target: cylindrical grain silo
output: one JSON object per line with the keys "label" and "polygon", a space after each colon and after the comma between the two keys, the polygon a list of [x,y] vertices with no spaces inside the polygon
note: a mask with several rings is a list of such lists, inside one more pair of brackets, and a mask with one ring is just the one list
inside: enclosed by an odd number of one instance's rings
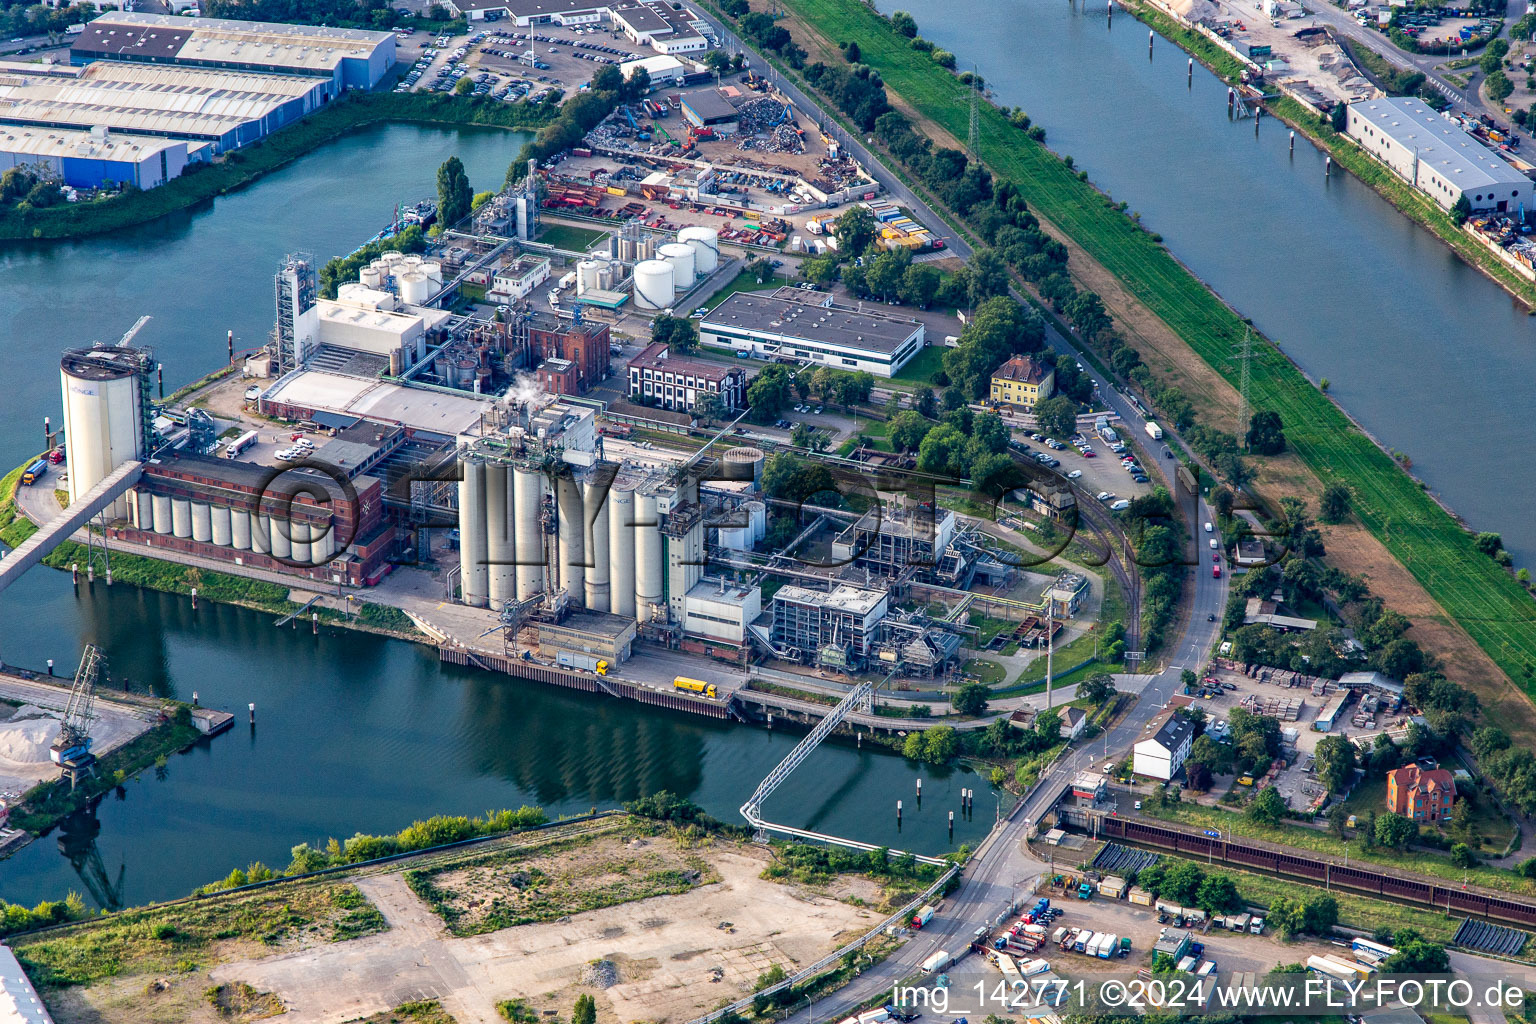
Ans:
{"label": "cylindrical grain silo", "polygon": [[723,454],[721,467],[724,479],[734,481],[746,481],[759,482],[766,457],[764,452],[758,448],[744,446],[729,449]]}
{"label": "cylindrical grain silo", "polygon": [[251,549],[254,554],[271,554],[271,517],[265,513],[252,512],[250,516],[251,536]]}
{"label": "cylindrical grain silo", "polygon": [[337,549],[335,520],[321,526],[312,526],[311,549],[311,563],[318,565],[325,564],[330,561]]}
{"label": "cylindrical grain silo", "polygon": [[228,506],[211,506],[211,543],[222,546],[230,546],[232,542],[231,511]]}
{"label": "cylindrical grain silo", "polygon": [[[134,349],[116,347],[101,349],[80,349],[64,353],[60,363],[69,497],[72,505],[124,463],[142,457],[143,427],[139,388],[141,375],[152,367],[147,354]],[[110,504],[107,514],[111,518],[126,518],[128,502],[125,495]]]}
{"label": "cylindrical grain silo", "polygon": [[645,260],[636,265],[634,275],[634,299],[637,307],[655,310],[669,308],[675,299],[674,268],[672,264],[662,260]]}
{"label": "cylindrical grain silo", "polygon": [[705,276],[714,273],[719,263],[719,234],[717,229],[705,226],[690,226],[682,229],[678,234],[678,241],[689,245],[694,249],[695,259],[695,270],[698,275]]}
{"label": "cylindrical grain silo", "polygon": [[589,610],[605,612],[610,610],[609,523],[608,488],[597,482],[588,482],[583,489],[583,497],[585,524],[584,533],[586,559],[588,563],[585,573],[585,605]]}
{"label": "cylindrical grain silo", "polygon": [[759,501],[752,501],[745,504],[751,520],[754,544],[760,542],[766,537],[766,526],[767,512],[766,503]]}
{"label": "cylindrical grain silo", "polygon": [[208,504],[200,502],[192,502],[190,506],[191,516],[191,536],[193,540],[205,543],[211,541],[211,509]]}
{"label": "cylindrical grain silo", "polygon": [[585,603],[585,541],[584,506],[580,484],[571,476],[559,476],[556,481],[556,499],[558,515],[558,568],[559,584],[573,602]]}
{"label": "cylindrical grain silo", "polygon": [[541,520],[543,476],[540,470],[518,466],[513,469],[515,499],[513,512],[516,534],[517,565],[516,570],[516,592],[519,600],[525,600],[543,592],[544,571],[546,560]]}
{"label": "cylindrical grain silo", "polygon": [[153,528],[153,512],[151,495],[143,489],[133,491],[130,506],[134,526],[141,531],[150,532]]}
{"label": "cylindrical grain silo", "polygon": [[230,509],[231,535],[231,546],[237,550],[251,550],[251,517],[249,511],[242,509]]}
{"label": "cylindrical grain silo", "polygon": [[635,526],[634,531],[636,556],[635,587],[636,615],[642,622],[664,617],[662,606],[664,563],[656,495],[636,492],[634,504]]}
{"label": "cylindrical grain silo", "polygon": [[610,611],[614,614],[633,618],[636,614],[635,587],[635,544],[634,513],[635,496],[632,483],[626,483],[620,478],[614,481],[608,497]]}
{"label": "cylindrical grain silo", "polygon": [[490,608],[499,611],[508,603],[516,600],[516,553],[512,536],[511,469],[504,463],[492,463],[484,466],[485,476],[484,513],[486,524],[487,546],[487,594]]}
{"label": "cylindrical grain silo", "polygon": [[283,560],[291,559],[293,554],[293,539],[295,534],[294,525],[291,520],[277,516],[271,516],[270,524],[271,556]]}
{"label": "cylindrical grain silo", "polygon": [[172,497],[171,502],[172,535],[178,538],[191,538],[192,532],[191,501]]}
{"label": "cylindrical grain silo", "polygon": [[300,565],[308,564],[310,560],[310,550],[311,528],[307,522],[299,521],[290,521],[290,549],[289,556],[292,561]]}
{"label": "cylindrical grain silo", "polygon": [[152,509],[152,527],[155,533],[163,535],[172,534],[173,522],[171,499],[168,495],[152,495],[151,503]]}
{"label": "cylindrical grain silo", "polygon": [[397,287],[401,301],[408,304],[417,305],[423,304],[429,299],[432,289],[431,281],[427,276],[419,271],[406,271],[396,275]]}
{"label": "cylindrical grain silo", "polygon": [[658,257],[672,265],[674,270],[674,288],[679,295],[692,289],[695,279],[695,266],[694,249],[689,245],[678,241],[662,245],[658,250]]}
{"label": "cylindrical grain silo", "polygon": [[486,465],[478,460],[461,460],[461,476],[458,501],[460,529],[461,596],[464,603],[476,607],[484,607],[488,600],[488,568],[486,564],[488,545],[485,492],[486,484]]}

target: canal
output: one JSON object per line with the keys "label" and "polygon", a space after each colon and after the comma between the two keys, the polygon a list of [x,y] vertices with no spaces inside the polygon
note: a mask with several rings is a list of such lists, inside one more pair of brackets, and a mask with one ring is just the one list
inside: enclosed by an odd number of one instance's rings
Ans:
{"label": "canal", "polygon": [[[297,843],[395,831],[419,817],[537,804],[555,815],[611,806],[664,788],[689,797],[725,821],[800,737],[586,696],[438,663],[430,649],[364,635],[276,630],[271,616],[139,590],[120,585],[74,591],[66,575],[39,568],[0,596],[0,660],[22,666],[73,665],[87,641],[103,646],[113,678],[241,715],[236,731],[192,749],[0,864],[0,898],[29,904],[77,890],[94,903],[132,904],[175,897],[257,859],[281,869]],[[306,250],[322,260],[349,251],[388,221],[392,204],[433,195],[436,168],[448,155],[459,154],[477,191],[497,187],[526,135],[389,126],[351,135],[231,196],[139,229],[77,242],[0,250],[0,344],[12,385],[0,407],[0,465],[12,466],[40,448],[43,415],[59,423],[58,356],[62,348],[116,338],[144,312],[156,317],[139,337],[165,363],[168,390],[223,363],[228,329],[242,348],[263,344],[273,318],[272,274],[284,253]],[[989,829],[995,804],[985,782],[968,771],[935,772],[892,755],[828,744],[765,805],[770,820],[932,854],[978,839]],[[953,843],[946,825],[963,787],[982,790],[975,821],[957,820]],[[258,729],[246,727],[244,708],[259,705]],[[895,824],[895,799],[906,798],[903,831]],[[925,782],[921,809],[911,799],[918,776]]]}
{"label": "canal", "polygon": [[1139,213],[1148,230],[1161,233],[1169,249],[1316,379],[1328,378],[1332,397],[1383,444],[1410,457],[1413,470],[1475,529],[1500,531],[1517,564],[1536,565],[1536,524],[1526,512],[1536,500],[1536,447],[1527,444],[1528,387],[1536,375],[1536,323],[1498,286],[1460,261],[1448,248],[1346,172],[1324,176],[1323,157],[1303,137],[1290,155],[1284,123],[1265,118],[1256,140],[1252,121],[1228,122],[1225,84],[1197,64],[1191,85],[1186,84],[1187,54],[1160,37],[1149,60],[1146,26],[1121,10],[1109,28],[1101,0],[1088,12],[1068,0],[1019,0],[1001,5],[974,0],[877,0],[880,11],[908,10],[924,36],[957,56],[960,68],[976,67],[1001,105],[1020,106],[1045,128],[1050,149],[1071,156],[1098,186]]}

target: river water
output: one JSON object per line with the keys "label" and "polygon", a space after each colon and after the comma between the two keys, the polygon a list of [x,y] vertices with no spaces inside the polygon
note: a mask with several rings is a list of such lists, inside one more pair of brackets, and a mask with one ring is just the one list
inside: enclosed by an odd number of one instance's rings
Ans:
{"label": "river water", "polygon": [[[97,903],[130,904],[173,897],[255,860],[282,867],[296,843],[397,830],[418,817],[538,804],[557,814],[611,806],[664,788],[686,795],[723,820],[739,822],[738,807],[799,736],[704,720],[442,665],[429,648],[357,634],[275,630],[269,617],[119,586],[74,592],[66,575],[38,568],[0,596],[0,658],[12,664],[73,666],[87,641],[104,647],[114,679],[240,713],[237,728],[127,785],[124,792],[0,863],[0,898],[27,904],[75,889]],[[242,348],[262,344],[273,319],[272,273],[285,252],[308,251],[322,260],[349,251],[389,220],[392,204],[433,195],[437,165],[459,154],[475,189],[496,187],[526,135],[389,126],[350,135],[233,195],[133,231],[76,242],[0,249],[0,345],[12,384],[0,406],[0,465],[11,466],[41,447],[42,416],[59,424],[58,355],[66,347],[116,338],[144,312],[156,317],[139,337],[165,365],[168,390],[223,363],[228,329]],[[829,743],[765,805],[771,820],[931,854],[981,837],[991,825],[988,785],[967,770],[937,772],[889,755]],[[946,827],[961,787],[983,789],[975,821],[957,820],[952,843]],[[244,708],[253,701],[260,711],[257,730],[248,729]],[[906,797],[903,831],[895,827],[894,800]],[[910,800],[918,776],[925,782],[923,808]]]}
{"label": "river water", "polygon": [[881,12],[904,9],[914,15],[922,35],[955,54],[962,69],[975,66],[1002,105],[1021,106],[1047,131],[1047,146],[1074,159],[1095,184],[1134,209],[1175,255],[1282,348],[1315,379],[1329,378],[1331,395],[1375,437],[1411,458],[1414,471],[1475,529],[1500,531],[1518,564],[1536,565],[1536,525],[1527,512],[1536,500],[1536,449],[1528,441],[1529,389],[1536,376],[1536,323],[1501,289],[1361,183],[1338,169],[1325,180],[1323,157],[1302,137],[1290,155],[1286,125],[1266,117],[1255,140],[1253,121],[1228,122],[1225,85],[1198,64],[1187,86],[1187,54],[1160,37],[1149,60],[1147,27],[1121,10],[1109,28],[1101,0],[1089,15],[1068,0],[876,0]]}

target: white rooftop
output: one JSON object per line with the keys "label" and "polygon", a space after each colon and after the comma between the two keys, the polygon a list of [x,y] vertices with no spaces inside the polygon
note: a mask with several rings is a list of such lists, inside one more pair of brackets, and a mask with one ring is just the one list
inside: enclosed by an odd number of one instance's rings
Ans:
{"label": "white rooftop", "polygon": [[393,38],[391,33],[318,26],[160,15],[136,12],[126,13],[113,11],[104,14],[90,23],[93,28],[115,25],[164,28],[192,32],[176,56],[181,59],[234,61],[305,70],[331,70],[344,58],[366,58],[375,48]]}
{"label": "white rooftop", "polygon": [[451,394],[428,388],[417,388],[320,371],[299,372],[278,385],[266,398],[270,401],[316,410],[358,416],[451,436],[478,431],[481,412],[488,406],[488,398]]}
{"label": "white rooftop", "polygon": [[[0,124],[0,152],[42,158],[76,158],[139,163],[165,150],[190,144],[182,140],[128,134],[110,133],[104,138],[97,137],[88,129],[64,129],[27,125]],[[192,142],[189,147],[202,148],[207,144]]]}
{"label": "white rooftop", "polygon": [[1351,111],[1382,133],[1407,148],[1416,150],[1420,160],[1433,167],[1449,181],[1466,190],[1501,184],[1530,183],[1529,179],[1467,132],[1417,99],[1396,96],[1351,104]]}
{"label": "white rooftop", "polygon": [[791,585],[782,587],[775,593],[773,599],[824,607],[834,610],[866,615],[875,610],[887,597],[886,592],[860,588],[845,584],[838,584],[829,593]]}

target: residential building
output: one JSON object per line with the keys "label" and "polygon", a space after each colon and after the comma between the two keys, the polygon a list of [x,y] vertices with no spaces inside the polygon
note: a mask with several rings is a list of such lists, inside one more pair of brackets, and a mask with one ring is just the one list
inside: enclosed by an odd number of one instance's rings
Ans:
{"label": "residential building", "polygon": [[991,377],[990,398],[995,403],[1010,405],[1028,411],[1053,394],[1055,369],[1043,361],[1038,361],[1029,355],[1016,355],[994,370]]}
{"label": "residential building", "polygon": [[1443,209],[1450,210],[1465,195],[1472,209],[1508,213],[1529,202],[1533,187],[1531,180],[1466,131],[1419,100],[1411,97],[1387,97],[1350,103],[1347,107],[1346,134],[1406,181],[1433,198]]}
{"label": "residential building", "polygon": [[712,394],[719,398],[721,409],[729,413],[744,408],[747,379],[743,368],[706,360],[671,356],[667,343],[654,342],[628,363],[628,392],[631,399],[675,411],[692,412],[703,395]]}
{"label": "residential building", "polygon": [[923,349],[924,325],[917,320],[837,306],[820,293],[805,293],[809,296],[821,296],[819,305],[803,299],[739,291],[720,304],[699,323],[700,344],[747,354],[755,358],[821,365],[849,371],[866,371],[880,377],[890,378]]}
{"label": "residential building", "polygon": [[1061,724],[1059,733],[1060,737],[1069,741],[1078,739],[1085,730],[1088,722],[1088,713],[1083,709],[1070,704],[1058,709]]}
{"label": "residential building", "polygon": [[1152,722],[1157,727],[1150,737],[1136,743],[1133,748],[1133,772],[1138,775],[1169,782],[1181,769],[1191,747],[1194,736],[1194,726],[1187,718],[1170,711]]}
{"label": "residential building", "polygon": [[1417,764],[1411,764],[1387,773],[1387,789],[1386,804],[1388,810],[1418,822],[1434,822],[1449,818],[1457,794],[1454,777],[1449,770],[1440,768],[1426,769]]}

